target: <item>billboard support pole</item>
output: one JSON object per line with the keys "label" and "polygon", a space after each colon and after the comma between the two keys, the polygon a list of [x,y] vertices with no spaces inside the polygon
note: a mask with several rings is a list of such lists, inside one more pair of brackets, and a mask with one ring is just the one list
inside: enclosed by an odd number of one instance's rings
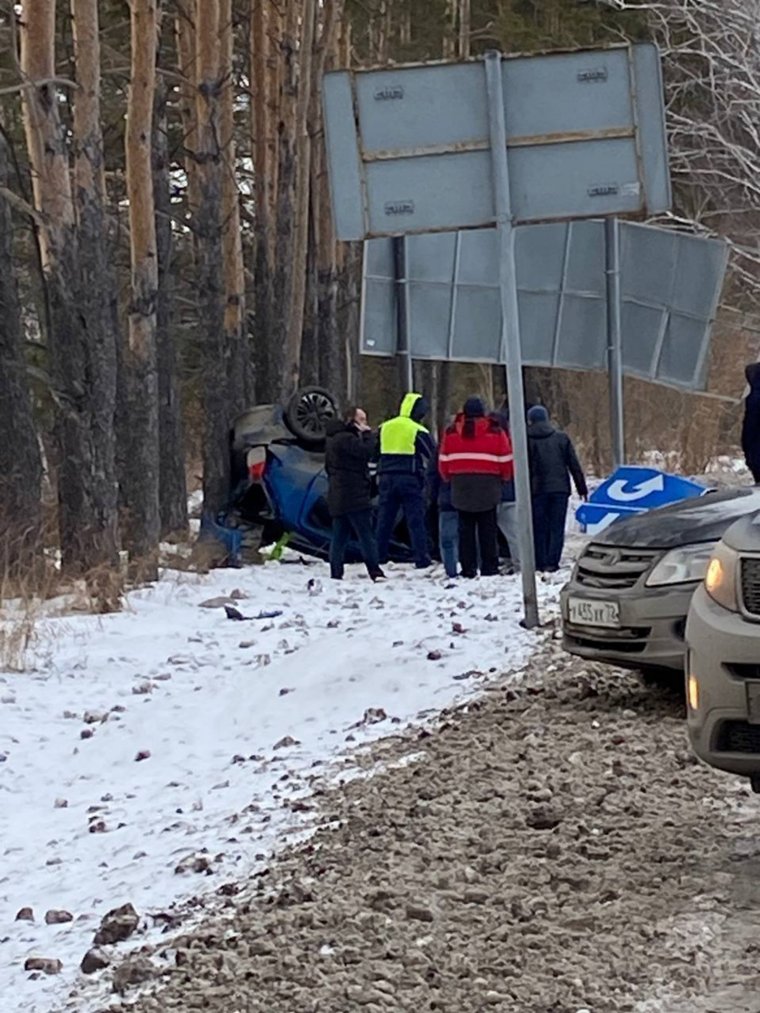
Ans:
{"label": "billboard support pole", "polygon": [[397,333],[397,352],[400,361],[402,385],[405,393],[414,390],[413,369],[413,363],[410,344],[409,330],[407,266],[406,261],[406,238],[402,236],[392,237],[393,252]]}
{"label": "billboard support pole", "polygon": [[499,250],[499,279],[502,325],[501,343],[502,361],[506,362],[507,384],[510,412],[510,426],[514,457],[516,499],[524,612],[523,626],[530,629],[539,625],[536,582],[526,417],[522,370],[515,250],[515,233],[511,204],[502,75],[502,54],[497,51],[488,51],[484,57],[488,105],[494,203]]}
{"label": "billboard support pole", "polygon": [[605,222],[605,260],[607,316],[607,355],[610,409],[610,429],[612,446],[613,470],[625,465],[624,401],[621,310],[620,237],[619,219],[609,217]]}

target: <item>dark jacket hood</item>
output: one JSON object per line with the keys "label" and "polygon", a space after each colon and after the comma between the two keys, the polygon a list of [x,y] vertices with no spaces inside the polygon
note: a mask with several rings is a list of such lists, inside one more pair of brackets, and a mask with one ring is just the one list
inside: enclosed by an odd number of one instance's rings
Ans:
{"label": "dark jacket hood", "polygon": [[547,421],[531,423],[528,428],[528,434],[530,438],[543,439],[548,437],[555,433],[556,431],[553,425]]}
{"label": "dark jacket hood", "polygon": [[747,365],[745,369],[745,374],[747,381],[753,392],[760,392],[760,362],[756,362]]}

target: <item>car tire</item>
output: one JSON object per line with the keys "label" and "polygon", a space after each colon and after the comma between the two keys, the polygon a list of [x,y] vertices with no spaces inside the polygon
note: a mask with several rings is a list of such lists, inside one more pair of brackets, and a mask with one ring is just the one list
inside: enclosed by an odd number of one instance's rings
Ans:
{"label": "car tire", "polygon": [[324,443],[327,423],[338,416],[338,408],[336,400],[330,392],[318,386],[309,386],[300,389],[291,397],[284,411],[284,420],[289,429],[302,445],[308,448],[316,448]]}
{"label": "car tire", "polygon": [[639,672],[645,685],[654,687],[681,695],[685,693],[685,682],[683,673],[675,669],[648,666],[640,668]]}

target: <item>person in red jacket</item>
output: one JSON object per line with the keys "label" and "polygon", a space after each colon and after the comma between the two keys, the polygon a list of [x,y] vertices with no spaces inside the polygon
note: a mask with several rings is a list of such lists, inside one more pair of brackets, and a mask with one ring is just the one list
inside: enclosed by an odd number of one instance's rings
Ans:
{"label": "person in red jacket", "polygon": [[479,546],[481,573],[484,577],[498,574],[497,506],[501,500],[502,484],[513,479],[513,455],[509,436],[494,417],[486,417],[485,405],[479,397],[471,397],[466,401],[463,411],[445,433],[439,454],[439,468],[442,479],[451,482],[451,496],[453,505],[459,512],[460,536],[460,561],[464,578],[473,578],[477,575]]}

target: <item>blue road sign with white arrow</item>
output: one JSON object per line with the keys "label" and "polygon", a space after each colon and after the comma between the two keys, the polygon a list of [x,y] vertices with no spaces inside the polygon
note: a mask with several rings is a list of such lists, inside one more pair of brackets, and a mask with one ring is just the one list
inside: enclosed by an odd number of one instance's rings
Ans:
{"label": "blue road sign with white arrow", "polygon": [[581,505],[576,512],[576,517],[589,533],[596,533],[618,519],[687,499],[703,495],[708,489],[694,481],[654,469],[636,466],[623,466],[617,470],[591,494],[587,503]]}

